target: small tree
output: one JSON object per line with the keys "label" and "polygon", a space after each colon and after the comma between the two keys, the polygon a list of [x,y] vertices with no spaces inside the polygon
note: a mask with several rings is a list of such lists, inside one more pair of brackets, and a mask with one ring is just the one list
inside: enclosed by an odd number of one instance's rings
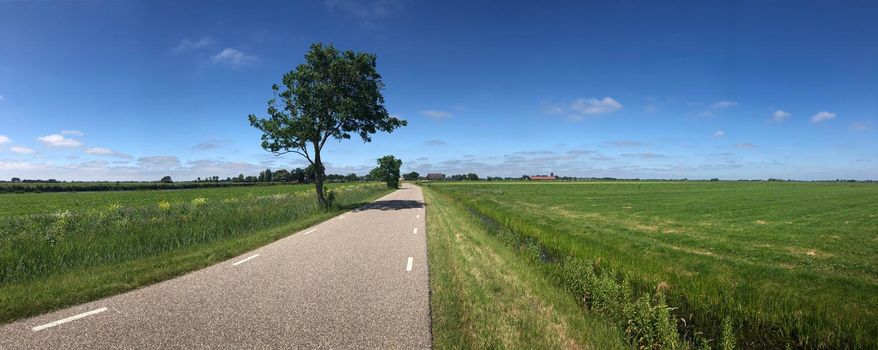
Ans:
{"label": "small tree", "polygon": [[374,168],[370,173],[372,179],[385,182],[389,188],[398,188],[399,184],[400,170],[399,170],[403,162],[391,155],[388,155],[381,158],[377,159],[378,167]]}
{"label": "small tree", "polygon": [[479,180],[479,178],[477,174],[473,173],[469,173],[468,175],[467,173],[467,180],[471,181],[475,181]]}
{"label": "small tree", "polygon": [[17,177],[12,177],[10,182],[17,183],[21,182],[21,179]]}
{"label": "small tree", "polygon": [[165,176],[161,178],[160,182],[163,183],[171,183],[173,182],[171,176]]}
{"label": "small tree", "polygon": [[413,171],[409,173],[403,175],[403,178],[407,181],[417,181],[420,177],[419,173]]}
{"label": "small tree", "polygon": [[277,98],[268,100],[268,119],[261,119],[251,113],[248,118],[251,125],[262,131],[262,147],[278,156],[287,153],[296,153],[306,158],[316,171],[314,180],[318,203],[324,207],[328,205],[323,190],[324,169],[321,151],[329,139],[343,140],[358,135],[365,142],[370,142],[373,134],[379,131],[391,132],[397,128],[407,125],[406,121],[390,116],[384,105],[384,98],[381,91],[385,85],[376,69],[376,55],[349,51],[341,52],[331,45],[313,44],[305,56],[306,62],[283,76],[284,91],[276,84],[271,87],[282,103],[278,107]]}

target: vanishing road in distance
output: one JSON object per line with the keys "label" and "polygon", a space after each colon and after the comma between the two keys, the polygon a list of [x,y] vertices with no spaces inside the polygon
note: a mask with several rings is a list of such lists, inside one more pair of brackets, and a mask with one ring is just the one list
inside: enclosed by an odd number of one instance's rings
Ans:
{"label": "vanishing road in distance", "polygon": [[420,188],[406,183],[402,188],[364,207],[344,214],[230,260],[166,281],[118,295],[0,326],[0,349],[69,348],[73,349],[190,348],[407,348],[430,348],[429,290],[423,197]]}

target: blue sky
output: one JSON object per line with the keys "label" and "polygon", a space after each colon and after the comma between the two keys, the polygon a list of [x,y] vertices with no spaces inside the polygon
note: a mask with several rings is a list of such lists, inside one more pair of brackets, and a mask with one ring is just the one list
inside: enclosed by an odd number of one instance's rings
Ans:
{"label": "blue sky", "polygon": [[626,1],[556,4],[456,1],[427,2],[330,0],[255,4],[237,1],[1,1],[0,15],[0,177],[53,178],[68,180],[155,180],[166,174],[180,180],[201,176],[253,174],[264,168],[304,167],[305,161],[291,154],[277,158],[259,148],[259,133],[245,120],[249,113],[265,115],[265,103],[281,76],[301,62],[311,42],[331,43],[340,48],[375,53],[386,85],[385,96],[389,112],[409,121],[409,125],[391,134],[378,134],[369,145],[356,139],[328,144],[324,156],[329,172],[364,174],[381,155],[392,154],[404,159],[403,171],[456,173],[475,172],[483,176],[513,176],[554,172],[559,175],[658,178],[709,178],[878,179],[878,6],[875,2],[799,1]]}

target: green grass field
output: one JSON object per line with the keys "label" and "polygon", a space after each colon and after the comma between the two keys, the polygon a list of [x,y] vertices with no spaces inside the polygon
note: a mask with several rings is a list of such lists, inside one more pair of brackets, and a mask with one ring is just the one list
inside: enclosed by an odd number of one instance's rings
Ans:
{"label": "green grass field", "polygon": [[271,186],[235,186],[212,188],[125,191],[66,192],[22,193],[8,193],[0,194],[0,217],[13,216],[54,212],[61,210],[73,210],[90,209],[103,207],[118,203],[123,206],[130,207],[154,205],[161,201],[179,202],[201,197],[210,200],[221,200],[226,198],[269,195],[279,193],[289,193],[313,191],[313,185],[275,185]]}
{"label": "green grass field", "polygon": [[[481,218],[484,226],[499,233],[498,238],[517,249],[533,250],[533,264],[580,300],[588,310],[600,312],[623,327],[630,327],[633,307],[626,300],[661,290],[677,321],[673,323],[684,343],[717,345],[724,319],[728,319],[740,348],[875,348],[878,344],[878,186],[871,184],[823,183],[680,182],[578,183],[434,183],[428,185],[429,190],[448,197]],[[622,285],[630,285],[633,294],[626,297]],[[656,296],[652,304],[661,304]]]}
{"label": "green grass field", "polygon": [[[336,195],[335,206],[331,211],[318,208],[312,186],[298,185],[237,187],[183,190],[70,193],[0,194],[0,208],[4,208],[4,215],[0,216],[0,322],[7,321],[106,296],[172,277],[232,257],[280,238],[351,208],[363,204],[391,191],[382,183],[330,186]],[[16,208],[16,214],[5,213],[5,208]]]}

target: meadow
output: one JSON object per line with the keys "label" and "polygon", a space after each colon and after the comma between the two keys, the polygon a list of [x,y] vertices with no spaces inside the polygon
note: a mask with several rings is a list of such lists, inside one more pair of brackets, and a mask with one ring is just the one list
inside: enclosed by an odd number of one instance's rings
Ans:
{"label": "meadow", "polygon": [[878,186],[871,184],[827,183],[711,182],[605,182],[581,183],[484,182],[428,183],[428,191],[448,198],[479,219],[481,229],[493,232],[494,239],[513,249],[574,298],[589,315],[598,314],[615,323],[630,344],[644,348],[693,347],[727,348],[733,343],[742,348],[878,348]]}
{"label": "meadow", "polygon": [[391,191],[383,184],[363,183],[329,186],[335,197],[333,209],[325,210],[317,206],[313,186],[295,185],[233,187],[204,189],[107,192],[0,194],[0,276],[0,322],[7,321],[91,300],[162,280],[227,259],[278,239],[349,209],[366,203]]}

